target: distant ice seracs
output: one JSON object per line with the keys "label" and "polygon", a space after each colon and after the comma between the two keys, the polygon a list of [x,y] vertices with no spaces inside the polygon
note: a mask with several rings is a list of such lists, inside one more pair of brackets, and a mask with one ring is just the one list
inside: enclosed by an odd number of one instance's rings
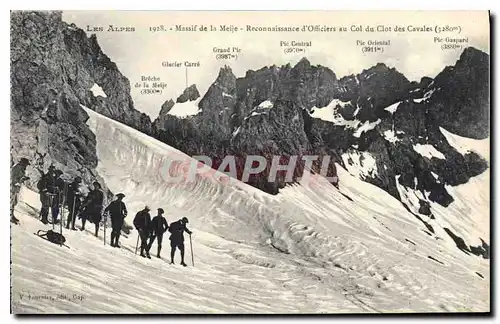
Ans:
{"label": "distant ice seracs", "polygon": [[96,83],[95,82],[91,89],[90,89],[95,97],[100,96],[106,98],[107,98],[107,96],[101,87]]}

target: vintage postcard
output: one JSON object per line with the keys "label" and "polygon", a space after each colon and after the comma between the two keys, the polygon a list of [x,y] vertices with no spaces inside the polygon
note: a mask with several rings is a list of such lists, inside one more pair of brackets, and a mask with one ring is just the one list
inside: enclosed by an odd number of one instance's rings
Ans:
{"label": "vintage postcard", "polygon": [[485,11],[10,11],[10,141],[11,310],[12,314],[255,314],[490,313],[490,15]]}

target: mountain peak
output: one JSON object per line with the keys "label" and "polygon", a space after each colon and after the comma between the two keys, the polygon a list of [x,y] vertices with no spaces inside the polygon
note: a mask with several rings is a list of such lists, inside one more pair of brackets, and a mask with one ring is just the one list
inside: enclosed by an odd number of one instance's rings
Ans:
{"label": "mountain peak", "polygon": [[235,77],[231,68],[229,65],[224,65],[224,66],[220,68],[219,72],[218,77],[217,79],[221,78],[230,77]]}
{"label": "mountain peak", "polygon": [[302,57],[299,62],[294,66],[294,69],[299,69],[304,68],[306,69],[311,67],[311,64],[309,60],[305,57]]}
{"label": "mountain peak", "polygon": [[232,71],[232,70],[229,65],[224,65],[224,66],[220,68],[218,76],[215,82],[215,85],[217,85],[224,89],[234,89],[235,87],[236,77]]}
{"label": "mountain peak", "polygon": [[182,103],[195,100],[200,97],[199,91],[198,90],[195,84],[192,84],[184,90],[182,94],[177,98],[176,102],[178,103]]}
{"label": "mountain peak", "polygon": [[484,52],[473,47],[466,47],[460,56],[459,60],[456,64],[463,62],[463,63],[474,64],[488,64],[489,56]]}

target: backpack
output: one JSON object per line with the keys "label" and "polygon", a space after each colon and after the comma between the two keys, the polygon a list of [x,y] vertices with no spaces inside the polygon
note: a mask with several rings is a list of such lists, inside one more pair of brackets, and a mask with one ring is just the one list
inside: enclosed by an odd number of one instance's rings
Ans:
{"label": "backpack", "polygon": [[38,235],[42,237],[44,237],[49,241],[56,244],[60,245],[64,245],[65,241],[66,241],[65,237],[61,234],[49,229],[45,234],[38,234],[43,230],[39,230],[37,234]]}
{"label": "backpack", "polygon": [[176,232],[178,232],[180,228],[180,225],[178,221],[171,223],[169,227],[168,226],[168,231],[173,234]]}

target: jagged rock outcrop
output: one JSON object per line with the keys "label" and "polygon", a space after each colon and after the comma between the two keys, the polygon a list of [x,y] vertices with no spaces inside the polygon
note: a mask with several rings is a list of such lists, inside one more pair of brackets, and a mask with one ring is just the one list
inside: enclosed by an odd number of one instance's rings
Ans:
{"label": "jagged rock outcrop", "polygon": [[[147,134],[152,134],[150,117],[145,114],[135,109],[130,93],[130,82],[118,69],[115,63],[110,60],[108,56],[103,53],[97,41],[95,34],[88,37],[83,30],[73,25],[68,25],[61,21],[60,24],[64,39],[65,49],[71,56],[71,60],[64,68],[67,79],[67,83],[72,87],[82,104],[95,111],[113,119],[135,128]],[[96,83],[105,93],[106,97],[94,95],[90,90]]]}
{"label": "jagged rock outcrop", "polygon": [[165,101],[161,107],[158,117],[154,120],[152,128],[153,130],[153,134],[155,137],[159,137],[160,132],[163,130],[168,118],[168,114],[175,104],[175,103],[172,99],[168,99],[170,100]]}
{"label": "jagged rock outcrop", "polygon": [[[161,124],[161,130],[158,135],[159,139],[192,155],[207,155],[213,160],[213,167],[217,168],[227,154],[242,158],[250,154],[268,157],[268,164],[260,179],[250,179],[252,184],[268,192],[275,193],[286,184],[279,176],[276,183],[270,184],[265,181],[273,156],[279,156],[285,161],[292,156],[313,155],[317,153],[322,156],[326,154],[322,145],[315,145],[318,141],[311,143],[308,137],[315,138],[306,133],[304,123],[304,112],[315,106],[323,106],[329,103],[333,93],[340,91],[334,72],[326,68],[313,66],[304,58],[293,69],[290,65],[280,68],[274,66],[256,71],[248,71],[244,78],[237,79],[228,66],[221,68],[218,76],[199,103],[201,112],[197,115],[181,120],[172,116],[165,116],[161,114],[155,122]],[[335,167],[332,160],[330,174],[335,175]],[[299,160],[297,170],[303,168],[303,161]]]}
{"label": "jagged rock outcrop", "polygon": [[345,119],[350,120],[356,119],[362,121],[374,121],[378,118],[383,118],[388,116],[388,112],[383,109],[398,101],[408,98],[411,90],[419,86],[416,84],[412,84],[407,80],[405,76],[393,68],[389,68],[384,64],[380,63],[354,76],[348,76],[341,79],[340,83],[342,91],[337,98],[344,102],[348,102],[340,112]]}
{"label": "jagged rock outcrop", "polygon": [[[227,153],[242,157],[251,154],[288,156],[307,154],[331,155],[343,167],[368,167],[359,177],[378,186],[400,200],[399,186],[430,193],[426,199],[448,206],[454,199],[445,191],[444,184],[457,185],[482,172],[487,168],[487,163],[474,153],[462,155],[449,145],[440,130],[439,126],[448,126],[436,116],[433,94],[429,90],[437,81],[424,76],[419,82],[411,82],[402,74],[396,70],[380,63],[357,74],[344,77],[338,80],[332,71],[323,66],[312,66],[307,59],[303,59],[294,66],[266,67],[256,71],[248,71],[244,77],[236,79],[230,68],[226,66],[220,70],[219,75],[200,102],[201,113],[184,121],[170,120],[162,140],[192,155],[206,154],[219,162]],[[475,55],[464,53],[457,63],[459,71],[464,71],[464,62],[482,64],[485,60],[470,57],[480,56],[469,50],[465,50]],[[414,149],[420,145],[436,149],[444,158],[429,158],[421,155]],[[276,193],[283,183],[274,186],[264,185],[259,179],[254,185],[266,191]],[[312,117],[320,109],[325,109],[327,120]],[[476,91],[471,85],[461,83],[466,93]],[[481,88],[473,97],[485,98]],[[439,91],[447,92],[449,86],[443,85]],[[467,79],[466,73],[473,73],[471,68],[460,77]],[[423,204],[421,210],[428,214],[427,205]]]}
{"label": "jagged rock outcrop", "polygon": [[12,12],[11,17],[11,153],[15,161],[22,157],[27,157],[32,164],[27,171],[32,188],[38,179],[41,171],[46,171],[48,165],[53,164],[64,171],[66,177],[82,176],[88,184],[96,177],[95,168],[97,164],[95,136],[84,123],[89,117],[80,107],[80,97],[70,86],[66,67],[72,63],[73,59],[66,49],[61,14],[57,12]]}
{"label": "jagged rock outcrop", "polygon": [[159,116],[163,116],[167,114],[175,104],[175,102],[171,99],[170,99],[166,101],[165,102],[162,106],[160,111]]}
{"label": "jagged rock outcrop", "polygon": [[151,122],[148,116],[134,109],[130,94],[130,83],[120,72],[115,64],[101,51],[95,36],[87,37],[83,30],[63,22],[61,12],[39,11],[19,11],[11,13],[11,154],[14,160],[26,156],[33,164],[27,169],[31,188],[36,183],[42,171],[46,171],[48,165],[53,164],[64,172],[64,179],[69,180],[79,174],[87,184],[100,177],[95,170],[97,162],[95,137],[86,124],[88,116],[81,107],[81,104],[114,119],[147,133],[151,133]]}
{"label": "jagged rock outcrop", "polygon": [[197,88],[195,84],[193,84],[185,89],[183,93],[177,98],[176,102],[179,103],[183,103],[189,101],[193,101],[200,97],[200,95]]}

